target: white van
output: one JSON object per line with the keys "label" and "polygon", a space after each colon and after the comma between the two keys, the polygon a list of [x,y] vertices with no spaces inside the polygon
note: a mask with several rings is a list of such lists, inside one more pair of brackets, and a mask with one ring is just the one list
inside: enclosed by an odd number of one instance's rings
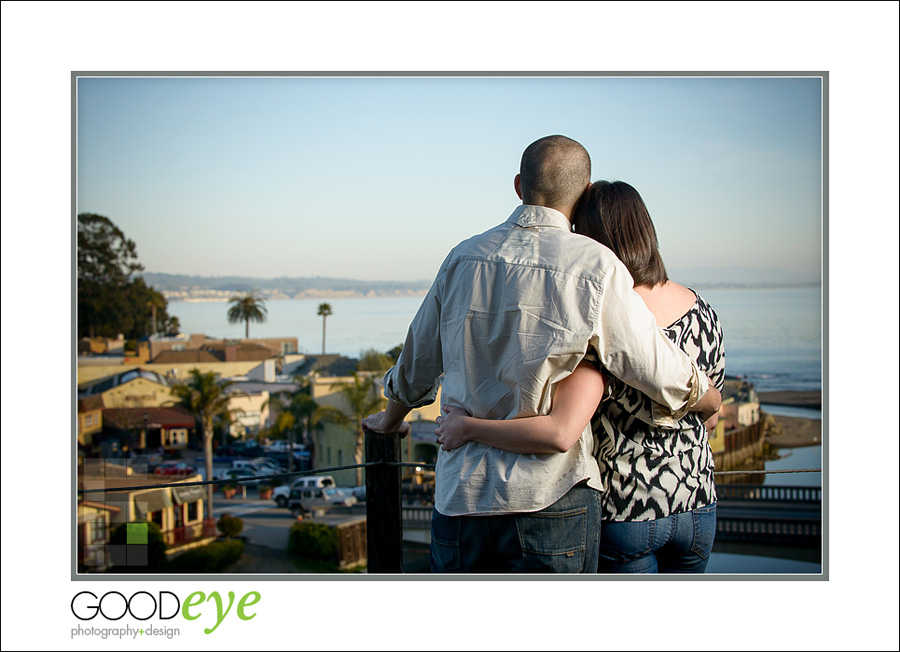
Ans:
{"label": "white van", "polygon": [[358,502],[354,496],[345,494],[337,490],[333,476],[310,476],[297,478],[291,484],[276,488],[273,492],[273,498],[279,507],[287,507],[290,500],[295,500],[336,505],[352,506]]}

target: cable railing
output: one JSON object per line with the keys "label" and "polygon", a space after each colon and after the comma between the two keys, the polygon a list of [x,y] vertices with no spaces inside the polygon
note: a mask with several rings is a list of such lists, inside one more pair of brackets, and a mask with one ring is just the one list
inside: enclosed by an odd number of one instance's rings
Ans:
{"label": "cable railing", "polygon": [[[299,477],[333,473],[339,471],[361,469],[368,469],[374,466],[383,465],[402,468],[406,467],[424,470],[435,470],[436,464],[416,462],[366,462],[358,464],[321,468],[310,470],[267,475],[251,476],[241,479],[228,478],[187,482],[178,481],[166,482],[159,482],[148,485],[130,485],[126,487],[109,487],[93,489],[77,489],[79,495],[98,493],[120,492],[155,489],[162,487],[180,487],[218,485],[237,485],[249,483],[257,484],[262,481],[273,480],[288,480]],[[719,471],[713,473],[717,476],[809,473],[822,472],[822,468],[806,468],[804,469]]]}
{"label": "cable railing", "polygon": [[[93,494],[158,489],[162,487],[182,487],[220,485],[238,485],[265,481],[288,480],[299,477],[333,473],[338,471],[366,469],[366,531],[367,565],[369,573],[402,573],[402,542],[404,510],[402,503],[401,468],[414,468],[418,470],[434,469],[436,465],[401,461],[400,435],[387,435],[367,432],[365,439],[365,463],[250,477],[242,479],[209,479],[198,481],[159,482],[142,486],[132,484],[122,487],[80,488],[77,493],[83,497]],[[760,474],[821,472],[820,468],[786,470],[752,470],[715,472],[716,475],[756,475]]]}

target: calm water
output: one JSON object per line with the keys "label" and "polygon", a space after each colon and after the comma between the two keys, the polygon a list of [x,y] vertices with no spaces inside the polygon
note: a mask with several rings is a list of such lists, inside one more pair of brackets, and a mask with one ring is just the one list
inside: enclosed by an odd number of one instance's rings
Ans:
{"label": "calm water", "polygon": [[[760,391],[779,390],[821,389],[822,334],[821,293],[819,288],[785,288],[781,289],[720,289],[699,291],[719,314],[725,336],[727,374],[746,376]],[[327,318],[326,351],[358,358],[361,351],[371,348],[385,352],[404,341],[407,329],[421,302],[422,298],[327,299],[335,313]],[[300,352],[322,353],[322,318],[315,314],[321,299],[272,301],[267,303],[268,317],[267,323],[250,325],[250,336],[297,336]],[[178,317],[185,333],[204,333],[212,337],[243,338],[244,326],[227,324],[227,302],[189,303],[169,303],[169,312]]]}

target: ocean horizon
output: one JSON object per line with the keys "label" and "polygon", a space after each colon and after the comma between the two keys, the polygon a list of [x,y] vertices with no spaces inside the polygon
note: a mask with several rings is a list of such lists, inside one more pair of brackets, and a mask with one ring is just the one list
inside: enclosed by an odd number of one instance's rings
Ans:
{"label": "ocean horizon", "polygon": [[[758,391],[822,390],[823,330],[822,287],[786,287],[782,288],[711,288],[698,290],[718,314],[724,333],[727,375],[744,377],[755,385]],[[298,337],[298,352],[313,355],[322,353],[322,318],[316,314],[319,303],[328,302],[334,312],[326,320],[326,353],[355,357],[370,349],[385,352],[403,343],[408,327],[422,302],[422,296],[398,297],[322,298],[271,300],[266,302],[268,317],[266,323],[250,323],[250,337]],[[238,339],[244,336],[244,324],[229,324],[226,317],[228,301],[205,301],[201,302],[169,302],[168,314],[178,316],[183,333],[201,333],[213,338]]]}

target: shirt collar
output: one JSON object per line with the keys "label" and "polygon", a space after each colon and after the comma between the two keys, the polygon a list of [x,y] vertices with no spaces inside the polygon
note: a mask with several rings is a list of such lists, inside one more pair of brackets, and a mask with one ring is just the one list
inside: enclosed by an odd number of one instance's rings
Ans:
{"label": "shirt collar", "polygon": [[549,227],[562,228],[568,231],[572,231],[572,225],[568,218],[563,214],[557,210],[546,207],[534,205],[519,205],[510,216],[507,221],[514,223],[524,228],[535,227]]}

